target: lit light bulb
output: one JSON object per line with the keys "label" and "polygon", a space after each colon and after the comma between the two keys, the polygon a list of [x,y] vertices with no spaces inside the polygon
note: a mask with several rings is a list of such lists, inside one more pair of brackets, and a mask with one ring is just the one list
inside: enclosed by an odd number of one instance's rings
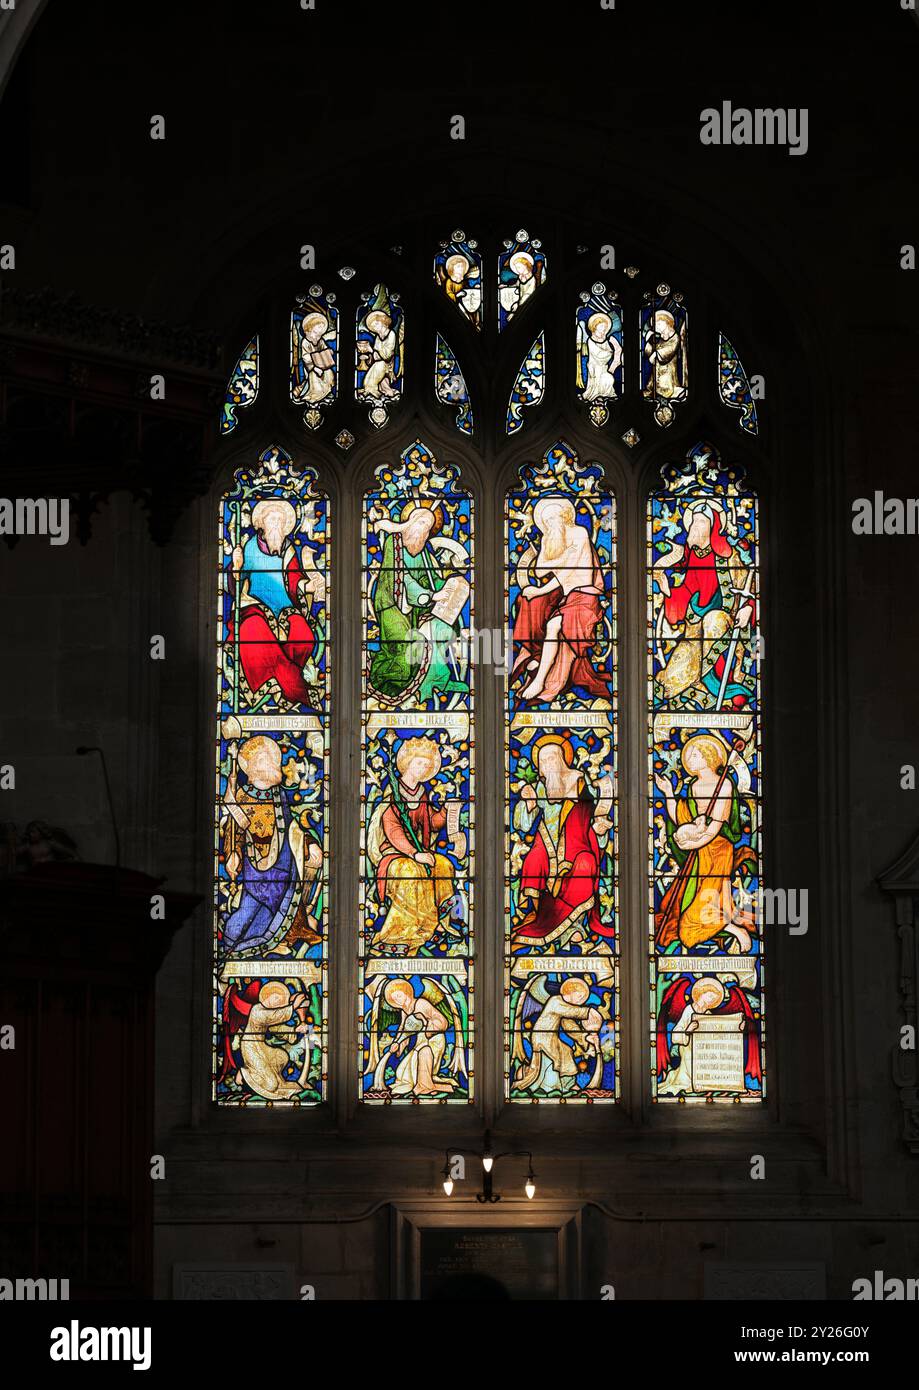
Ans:
{"label": "lit light bulb", "polygon": [[449,1197],[452,1193],[454,1186],[452,1178],[448,1177],[443,1180],[443,1188],[445,1195]]}
{"label": "lit light bulb", "polygon": [[487,1173],[491,1172],[494,1164],[494,1156],[487,1152],[482,1159],[484,1171]]}
{"label": "lit light bulb", "polygon": [[532,1174],[527,1177],[525,1188],[527,1198],[531,1200],[534,1198],[536,1190],[534,1178]]}

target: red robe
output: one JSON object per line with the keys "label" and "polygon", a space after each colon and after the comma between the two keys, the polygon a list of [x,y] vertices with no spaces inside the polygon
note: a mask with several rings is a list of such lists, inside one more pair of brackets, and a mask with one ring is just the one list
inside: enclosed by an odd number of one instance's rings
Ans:
{"label": "red robe", "polygon": [[[316,647],[315,635],[305,616],[298,610],[298,588],[304,576],[296,549],[291,545],[285,554],[284,585],[292,605],[277,613],[261,601],[246,604],[241,610],[239,624],[239,657],[243,673],[250,689],[256,693],[273,677],[277,680],[284,697],[294,705],[312,704],[315,698],[303,678],[302,669]],[[271,618],[282,633],[286,621],[287,637],[277,637]],[[231,641],[233,634],[232,621],[229,625]]]}
{"label": "red robe", "polygon": [[557,884],[555,896],[549,889],[549,882],[557,871],[540,828],[523,862],[520,883],[521,890],[535,890],[537,903],[514,933],[519,937],[545,941],[557,933],[576,912],[592,899],[592,904],[586,916],[585,925],[592,934],[609,939],[615,936],[615,926],[603,924],[599,910],[600,847],[593,826],[594,800],[583,790],[578,801],[572,805],[561,828],[559,852],[568,867]]}
{"label": "red robe", "polygon": [[259,979],[252,979],[241,990],[235,981],[229,984],[224,996],[223,1005],[222,1065],[218,1080],[218,1084],[224,1081],[230,1073],[234,1074],[240,1065],[233,1053],[231,1044],[233,1036],[245,1028],[252,1008],[257,1002],[263,982]]}
{"label": "red robe", "polygon": [[540,700],[551,700],[561,693],[579,687],[597,698],[612,699],[611,678],[602,676],[596,671],[590,659],[597,627],[602,618],[601,595],[578,588],[565,595],[557,585],[546,593],[529,598],[521,595],[518,603],[513,636],[517,654],[514,666],[515,671],[526,662],[540,661],[549,620],[560,612],[562,625],[553,662],[548,671]]}
{"label": "red robe", "polygon": [[[687,546],[675,571],[683,576],[664,599],[664,613],[669,624],[674,628],[685,620],[691,605],[697,620],[712,606],[719,609],[725,602],[712,604],[721,589],[716,557],[730,559],[734,553],[732,546],[722,532],[720,515],[716,513],[711,534],[711,543],[705,554]],[[723,676],[726,656],[723,652],[716,660],[712,669],[719,684]],[[748,703],[745,699],[735,695],[730,701],[736,708]],[[756,617],[756,605],[752,597],[745,600],[752,609],[752,622]]]}

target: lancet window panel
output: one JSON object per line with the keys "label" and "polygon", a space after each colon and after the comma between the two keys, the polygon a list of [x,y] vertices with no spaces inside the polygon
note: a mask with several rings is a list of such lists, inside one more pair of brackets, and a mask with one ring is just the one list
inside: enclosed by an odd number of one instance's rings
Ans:
{"label": "lancet window panel", "polygon": [[473,505],[453,465],[441,465],[420,440],[394,461],[377,469],[376,486],[364,497],[362,542],[364,585],[361,739],[360,1036],[360,1099],[367,1104],[454,1104],[471,1102],[474,1095],[474,673],[468,636],[474,624]]}
{"label": "lancet window panel", "polygon": [[759,546],[756,496],[744,487],[741,470],[723,464],[712,445],[700,444],[682,465],[664,469],[664,485],[650,496],[648,511],[648,781],[649,952],[651,995],[651,1081],[654,1101],[685,1103],[756,1103],[764,1100],[764,956],[762,932],[762,774],[759,651]]}
{"label": "lancet window panel", "polygon": [[505,611],[512,642],[505,703],[505,1095],[513,1103],[596,1103],[616,1101],[619,1095],[619,984],[618,980],[616,510],[598,464],[580,465],[574,451],[562,442],[550,449],[540,463],[522,468],[520,485],[508,494],[505,515]]}
{"label": "lancet window panel", "polygon": [[305,1106],[326,1100],[328,1037],[328,841],[330,525],[329,504],[310,469],[297,470],[282,449],[269,448],[254,468],[240,470],[221,504],[219,531],[213,1020],[213,1098],[223,1106]]}

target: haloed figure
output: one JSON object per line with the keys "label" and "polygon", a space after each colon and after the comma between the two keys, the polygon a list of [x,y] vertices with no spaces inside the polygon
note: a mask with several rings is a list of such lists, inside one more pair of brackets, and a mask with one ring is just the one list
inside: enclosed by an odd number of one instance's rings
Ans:
{"label": "haloed figure", "polygon": [[514,628],[515,659],[512,677],[525,667],[528,680],[519,693],[524,700],[551,701],[561,693],[579,688],[596,698],[611,699],[611,679],[599,673],[590,660],[602,621],[603,574],[587,528],[577,523],[574,505],[568,498],[550,497],[541,499],[534,508],[534,522],[541,534],[540,550],[536,558],[534,581],[522,586],[517,605]]}
{"label": "haloed figure", "polygon": [[303,555],[293,537],[297,524],[297,513],[292,503],[280,497],[258,500],[252,509],[252,524],[255,534],[233,550],[232,572],[239,599],[239,656],[243,673],[253,695],[260,692],[272,680],[276,682],[283,697],[293,705],[315,704],[315,693],[304,678],[304,669],[317,648],[316,636],[307,616],[314,596],[323,590],[320,572],[305,568]]}
{"label": "haloed figure", "polygon": [[654,329],[647,332],[644,353],[651,369],[651,379],[642,393],[647,397],[654,397],[666,400],[682,398],[686,394],[685,347],[684,333],[678,332],[674,315],[665,309],[655,312]]}
{"label": "haloed figure", "polygon": [[[700,499],[687,506],[682,517],[686,543],[674,543],[668,552],[655,561],[654,571],[663,599],[657,622],[659,643],[670,643],[665,661],[654,677],[660,693],[669,702],[692,690],[695,696],[721,707],[742,708],[749,704],[753,692],[740,678],[756,614],[751,567],[745,563],[741,548],[727,537],[725,513],[718,502]],[[723,648],[733,633],[733,647]]]}
{"label": "haloed figure", "polygon": [[335,385],[334,354],[325,339],[330,325],[326,316],[317,311],[307,314],[300,325],[301,338],[299,344],[294,339],[294,397],[299,401],[318,402],[327,398]]}
{"label": "haloed figure", "polygon": [[584,350],[586,361],[586,380],[582,394],[585,401],[591,402],[596,401],[615,400],[617,396],[616,376],[622,356],[622,346],[612,334],[612,321],[609,315],[598,311],[587,320],[587,337]]}
{"label": "haloed figure", "polygon": [[397,775],[390,778],[389,799],[375,811],[368,828],[368,855],[375,868],[378,898],[388,909],[375,946],[391,951],[414,953],[436,935],[443,916],[449,913],[454,891],[452,862],[436,848],[446,826],[447,812],[432,805],[429,789],[441,768],[441,753],[435,741],[424,738],[410,738],[403,743],[395,757]]}
{"label": "haloed figure", "polygon": [[755,851],[741,843],[742,832],[740,798],[736,785],[727,772],[729,752],[721,740],[707,733],[689,737],[680,756],[686,779],[684,794],[677,799],[672,783],[662,775],[655,776],[655,784],[664,797],[668,820],[667,837],[671,855],[680,869],[662,899],[656,919],[658,949],[665,950],[677,941],[689,951],[723,933],[732,938],[743,953],[749,951],[752,943],[749,928],[753,926],[753,914],[734,903],[732,884],[735,874],[755,869]]}
{"label": "haloed figure", "polygon": [[365,318],[364,325],[373,335],[372,341],[360,339],[357,346],[359,364],[366,370],[361,387],[365,397],[390,399],[398,398],[399,392],[394,385],[395,371],[395,361],[398,347],[397,334],[390,315],[381,310],[372,310]]}

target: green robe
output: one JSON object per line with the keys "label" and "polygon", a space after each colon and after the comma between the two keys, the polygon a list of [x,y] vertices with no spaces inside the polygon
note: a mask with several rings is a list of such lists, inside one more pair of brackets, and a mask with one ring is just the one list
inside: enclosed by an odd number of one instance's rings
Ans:
{"label": "green robe", "polygon": [[[429,701],[435,691],[467,690],[467,683],[457,680],[449,662],[446,646],[458,634],[458,627],[429,616],[433,600],[446,583],[448,575],[432,547],[427,543],[417,555],[410,554],[399,536],[388,534],[384,543],[382,563],[371,597],[380,635],[380,648],[371,659],[370,682],[374,690],[388,699],[396,698],[418,681],[416,693],[420,701]],[[422,643],[416,636],[425,620],[435,643]],[[423,592],[433,596],[427,603],[420,598]]]}

